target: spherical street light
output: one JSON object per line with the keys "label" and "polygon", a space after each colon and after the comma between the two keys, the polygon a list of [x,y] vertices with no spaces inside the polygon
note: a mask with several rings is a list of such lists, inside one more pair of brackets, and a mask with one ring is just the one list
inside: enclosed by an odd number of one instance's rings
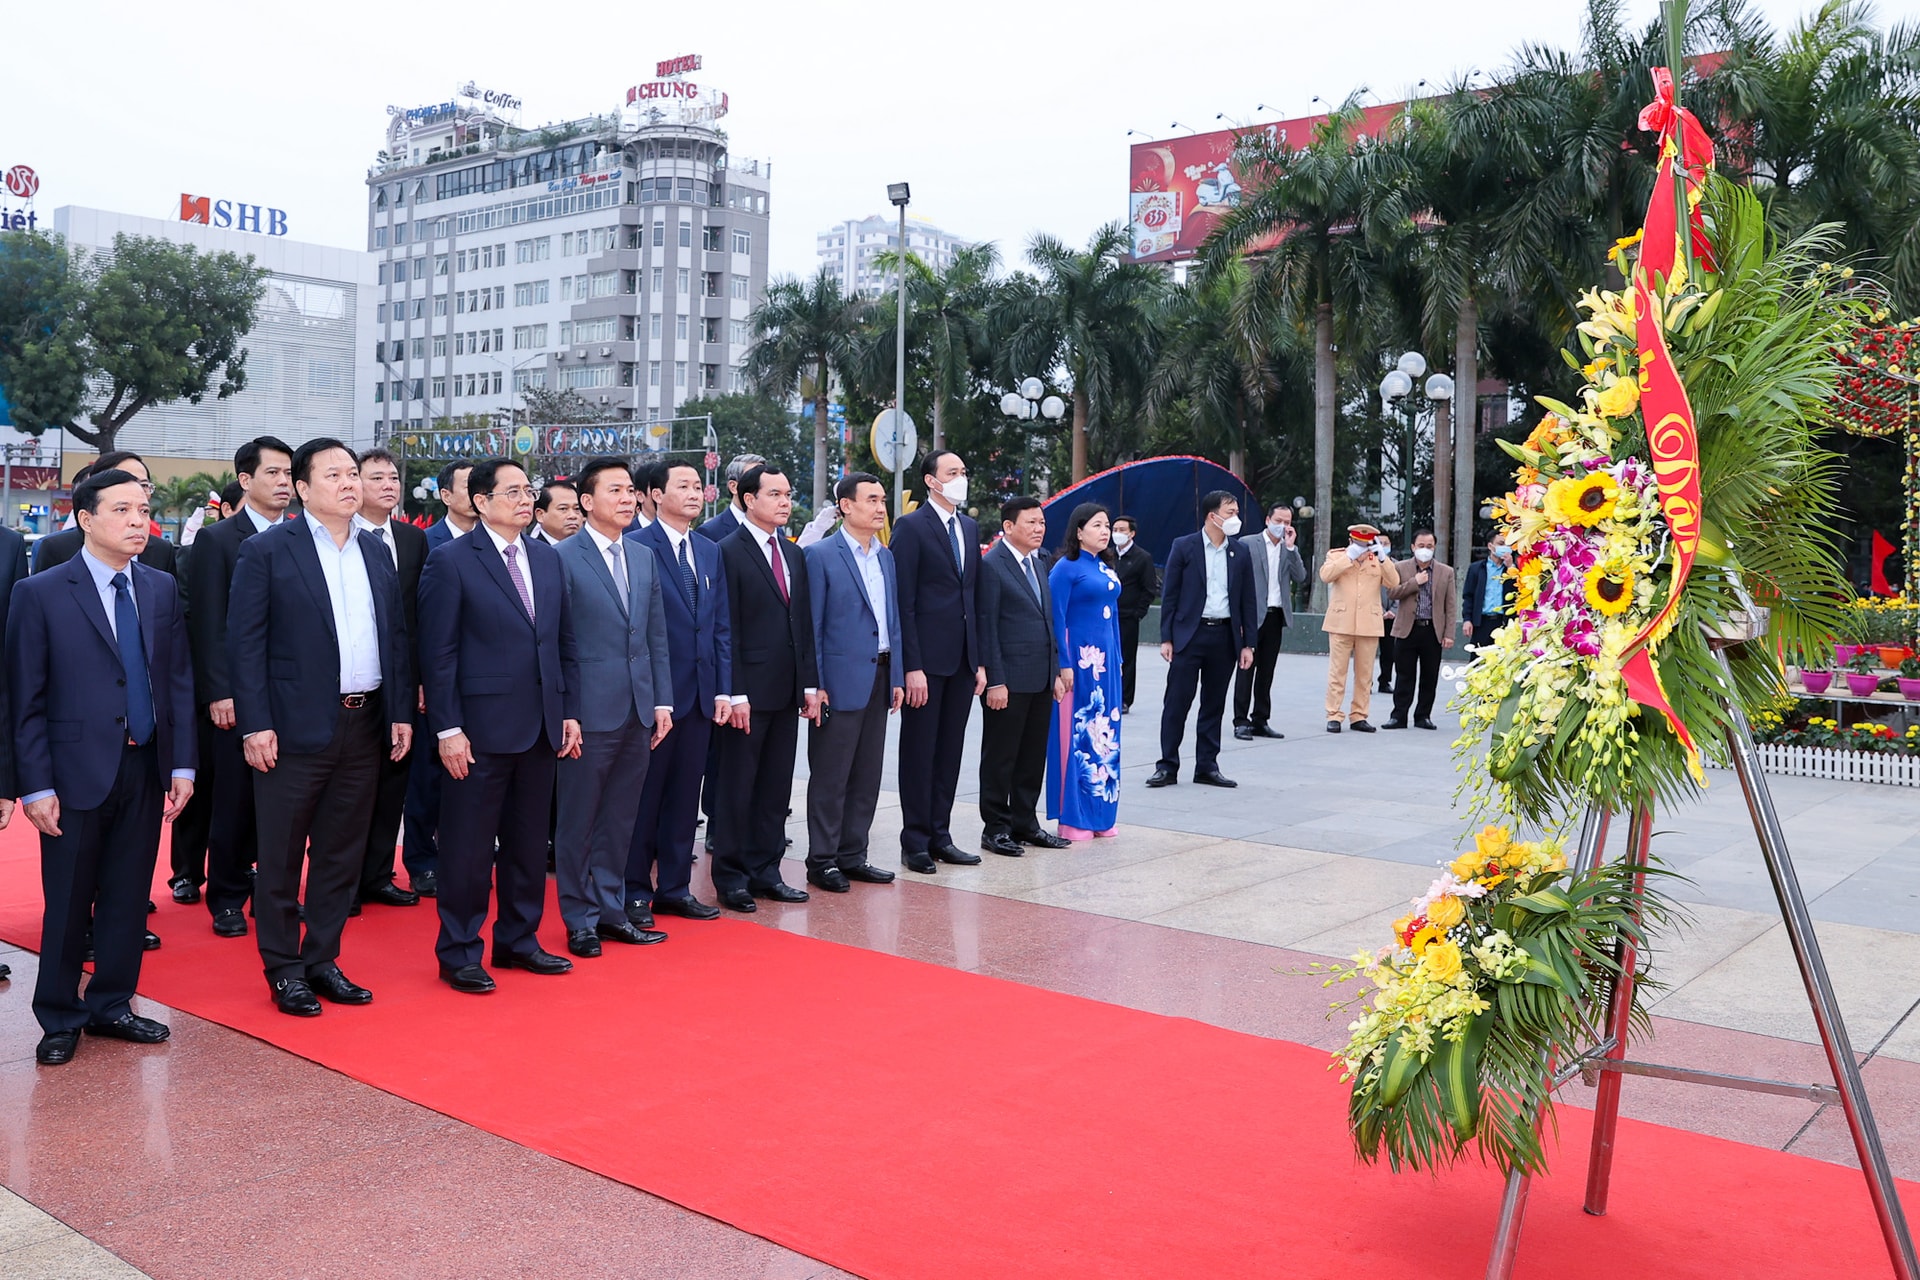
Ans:
{"label": "spherical street light", "polygon": [[1454,394],[1454,383],[1451,377],[1443,373],[1436,373],[1427,378],[1424,387],[1425,394],[1430,400],[1441,401],[1450,400]]}
{"label": "spherical street light", "polygon": [[1413,387],[1412,376],[1401,369],[1397,368],[1385,375],[1380,384],[1379,390],[1383,400],[1396,400],[1410,393]]}
{"label": "spherical street light", "polygon": [[1001,397],[1000,404],[1003,414],[1010,417],[1022,418],[1026,416],[1026,401],[1018,392],[1009,392]]}
{"label": "spherical street light", "polygon": [[1397,363],[1397,370],[1406,375],[1408,379],[1420,378],[1426,371],[1428,365],[1423,355],[1416,351],[1408,351],[1401,356]]}
{"label": "spherical street light", "polygon": [[1040,411],[1045,418],[1056,423],[1062,419],[1065,413],[1065,405],[1061,398],[1055,395],[1049,395],[1041,402]]}
{"label": "spherical street light", "polygon": [[1022,382],[1019,389],[1022,396],[1028,400],[1040,400],[1045,393],[1044,383],[1036,377],[1029,377]]}

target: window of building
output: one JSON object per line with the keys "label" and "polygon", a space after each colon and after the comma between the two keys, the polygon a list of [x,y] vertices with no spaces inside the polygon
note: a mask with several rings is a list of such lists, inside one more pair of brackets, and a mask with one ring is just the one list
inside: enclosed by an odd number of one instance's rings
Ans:
{"label": "window of building", "polygon": [[661,361],[649,361],[648,386],[655,387],[660,386]]}
{"label": "window of building", "polygon": [[444,358],[447,353],[447,338],[445,334],[433,336],[432,340],[431,353],[434,358]]}
{"label": "window of building", "polygon": [[665,221],[656,219],[652,225],[652,244],[656,247],[663,247],[665,242]]}
{"label": "window of building", "polygon": [[465,249],[460,249],[455,252],[456,268],[457,272],[464,274],[469,270],[468,262],[469,252]]}
{"label": "window of building", "polygon": [[590,320],[575,321],[574,342],[581,344],[614,341],[618,318],[609,316]]}
{"label": "window of building", "polygon": [[437,277],[443,277],[448,274],[449,262],[449,256],[444,253],[434,255],[434,263],[433,274]]}
{"label": "window of building", "polygon": [[376,381],[373,385],[373,400],[375,404],[384,403],[385,397],[385,383]]}
{"label": "window of building", "polygon": [[637,270],[623,270],[621,274],[621,291],[625,294],[637,294],[639,286],[640,274]]}
{"label": "window of building", "polygon": [[446,398],[446,378],[442,376],[435,376],[431,381],[432,397],[437,400],[442,400]]}
{"label": "window of building", "polygon": [[708,226],[703,229],[703,250],[716,252],[722,250],[724,246],[724,228],[717,226]]}
{"label": "window of building", "polygon": [[516,392],[537,388],[545,388],[547,384],[547,372],[543,367],[533,369],[523,369],[515,371],[513,381]]}
{"label": "window of building", "polygon": [[643,231],[640,227],[636,226],[629,228],[625,242],[625,247],[630,250],[643,248]]}
{"label": "window of building", "polygon": [[681,267],[676,270],[676,296],[684,296],[688,294],[690,283],[690,268]]}
{"label": "window of building", "polygon": [[738,346],[746,345],[749,341],[748,331],[749,325],[744,321],[732,319],[729,323],[729,339],[732,344]]}
{"label": "window of building", "polygon": [[410,319],[423,319],[426,299],[422,297],[412,299],[409,304]]}
{"label": "window of building", "polygon": [[562,233],[561,242],[561,258],[572,257],[575,252],[575,233],[571,231]]}
{"label": "window of building", "polygon": [[686,387],[687,362],[678,360],[675,364],[675,388],[682,388]]}
{"label": "window of building", "polygon": [[703,297],[713,298],[721,296],[722,280],[722,273],[716,272],[703,273],[702,292]]}
{"label": "window of building", "polygon": [[687,340],[689,331],[688,318],[685,314],[676,315],[676,339],[682,341]]}
{"label": "window of building", "polygon": [[448,298],[446,294],[436,294],[433,301],[434,305],[433,313],[435,317],[445,317],[448,313]]}
{"label": "window of building", "polygon": [[751,235],[750,231],[735,229],[732,234],[732,252],[739,254],[751,254]]}
{"label": "window of building", "polygon": [[690,248],[692,244],[692,227],[690,221],[683,221],[679,222],[678,243],[681,248]]}
{"label": "window of building", "polygon": [[516,241],[516,261],[523,263],[549,260],[551,247],[551,235]]}
{"label": "window of building", "polygon": [[422,337],[415,337],[410,340],[410,355],[413,360],[424,360],[426,356],[426,338]]}
{"label": "window of building", "polygon": [[718,343],[720,339],[720,320],[716,317],[709,317],[704,319],[702,323],[703,330],[702,341],[709,343]]}
{"label": "window of building", "polygon": [[595,273],[590,278],[591,291],[589,295],[594,298],[612,296],[618,291],[618,272],[608,271]]}
{"label": "window of building", "polygon": [[658,296],[663,292],[663,268],[656,266],[651,269],[651,294]]}
{"label": "window of building", "polygon": [[563,389],[585,389],[612,386],[614,382],[615,368],[610,363],[591,366],[567,368],[561,372],[561,385]]}
{"label": "window of building", "polygon": [[383,248],[388,246],[388,229],[384,226],[377,226],[374,231],[374,244],[375,248]]}
{"label": "window of building", "polygon": [[403,400],[405,384],[402,380],[396,379],[389,382],[389,398],[396,403]]}
{"label": "window of building", "polygon": [[655,312],[649,316],[649,335],[651,339],[657,340],[662,337],[663,319],[661,313]]}
{"label": "window of building", "polygon": [[749,277],[736,274],[731,277],[730,286],[730,297],[743,300],[749,298]]}
{"label": "window of building", "polygon": [[501,394],[503,383],[503,371],[496,370],[491,373],[491,390],[493,394]]}
{"label": "window of building", "polygon": [[389,268],[387,263],[383,262],[377,265],[377,284],[385,284],[389,282]]}

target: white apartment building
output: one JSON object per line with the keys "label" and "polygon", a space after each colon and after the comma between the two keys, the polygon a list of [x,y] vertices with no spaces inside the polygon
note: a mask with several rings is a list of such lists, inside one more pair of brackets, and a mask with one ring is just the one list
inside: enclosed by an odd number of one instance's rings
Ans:
{"label": "white apartment building", "polygon": [[[876,268],[872,260],[876,255],[898,248],[899,228],[897,215],[875,214],[863,219],[846,221],[816,235],[816,251],[822,267],[833,271],[845,294],[878,294],[897,288],[898,272]],[[939,272],[950,266],[957,253],[973,244],[926,221],[909,215],[906,222],[908,250]]]}
{"label": "white apartment building", "polygon": [[380,374],[367,396],[382,436],[472,414],[506,419],[528,387],[571,389],[624,420],[667,420],[688,398],[747,389],[742,367],[749,344],[748,315],[767,284],[769,171],[757,161],[735,160],[715,119],[726,112],[726,96],[671,78],[629,89],[626,106],[604,115],[521,129],[477,97],[392,113],[386,146],[368,176],[368,237],[377,294],[368,344]]}

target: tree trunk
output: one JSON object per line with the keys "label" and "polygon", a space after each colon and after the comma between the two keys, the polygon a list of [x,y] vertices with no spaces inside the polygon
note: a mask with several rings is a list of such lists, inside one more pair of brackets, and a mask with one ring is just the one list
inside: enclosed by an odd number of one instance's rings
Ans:
{"label": "tree trunk", "polygon": [[812,495],[812,507],[815,514],[824,509],[827,499],[828,418],[829,388],[827,362],[823,359],[818,362],[816,389],[814,452]]}
{"label": "tree trunk", "polygon": [[1330,552],[1334,518],[1333,503],[1333,482],[1337,387],[1333,333],[1333,309],[1331,301],[1323,299],[1316,308],[1315,325],[1314,385],[1315,415],[1314,454],[1314,527],[1311,612],[1324,612],[1328,588],[1316,572]]}
{"label": "tree trunk", "polygon": [[[1478,412],[1477,407],[1477,334],[1478,318],[1477,303],[1470,288],[1463,296],[1457,309],[1456,328],[1454,417],[1453,510],[1453,551],[1456,568],[1464,569],[1471,561],[1474,547],[1473,522],[1476,505]],[[1436,525],[1442,520],[1436,495]]]}
{"label": "tree trunk", "polygon": [[945,448],[944,417],[944,396],[936,390],[932,405],[932,436],[931,451],[937,451]]}
{"label": "tree trunk", "polygon": [[1073,395],[1073,421],[1071,451],[1071,483],[1076,484],[1085,479],[1088,473],[1087,448],[1087,428],[1089,409],[1085,393],[1077,385]]}
{"label": "tree trunk", "polygon": [[[1245,480],[1245,447],[1246,435],[1245,408],[1245,395],[1243,391],[1236,395],[1235,433],[1230,445],[1228,469],[1238,478]],[[1248,512],[1243,516],[1243,525],[1254,527],[1254,517],[1256,513]]]}

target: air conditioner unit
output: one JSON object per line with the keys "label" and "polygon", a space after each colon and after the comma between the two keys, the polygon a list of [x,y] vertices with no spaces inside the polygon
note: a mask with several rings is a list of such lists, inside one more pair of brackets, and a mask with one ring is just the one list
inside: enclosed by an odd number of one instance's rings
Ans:
{"label": "air conditioner unit", "polygon": [[610,396],[604,393],[598,396],[599,403],[604,404],[609,403]]}
{"label": "air conditioner unit", "polygon": [[613,355],[613,348],[610,346],[602,346],[599,353],[603,357],[607,357]]}
{"label": "air conditioner unit", "polygon": [[558,351],[553,354],[556,361],[564,361],[567,357],[567,352],[563,351]]}

